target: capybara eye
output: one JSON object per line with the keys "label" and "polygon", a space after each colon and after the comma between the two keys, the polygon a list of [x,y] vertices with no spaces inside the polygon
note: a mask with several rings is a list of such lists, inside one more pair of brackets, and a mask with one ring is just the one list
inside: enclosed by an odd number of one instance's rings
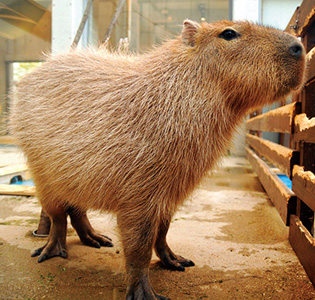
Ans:
{"label": "capybara eye", "polygon": [[228,41],[236,38],[240,35],[235,31],[231,29],[227,29],[223,31],[219,36],[219,37],[224,39]]}

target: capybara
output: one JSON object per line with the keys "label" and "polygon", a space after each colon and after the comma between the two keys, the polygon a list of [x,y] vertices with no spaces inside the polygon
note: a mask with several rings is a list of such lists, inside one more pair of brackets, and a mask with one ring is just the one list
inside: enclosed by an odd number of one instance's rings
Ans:
{"label": "capybara", "polygon": [[12,132],[25,154],[36,185],[37,193],[43,208],[50,217],[52,224],[47,244],[34,252],[34,256],[39,255],[39,262],[56,255],[66,257],[66,219],[68,214],[81,240],[91,246],[112,246],[110,238],[97,234],[91,226],[86,215],[87,209],[97,209],[117,213],[117,221],[124,250],[128,288],[126,299],[167,299],[156,294],[150,284],[148,268],[153,249],[166,268],[183,271],[186,266],[193,266],[193,262],[173,253],[165,240],[173,214],[205,175],[225,152],[236,125],[240,123],[248,111],[268,103],[284,98],[294,90],[298,90],[303,82],[305,66],[305,51],[298,39],[286,33],[247,22],[222,21],[211,23],[197,23],[186,19],[181,35],[142,55],[121,55],[104,50],[74,50],[47,58],[46,62],[21,80],[13,94],[13,102],[11,121]]}

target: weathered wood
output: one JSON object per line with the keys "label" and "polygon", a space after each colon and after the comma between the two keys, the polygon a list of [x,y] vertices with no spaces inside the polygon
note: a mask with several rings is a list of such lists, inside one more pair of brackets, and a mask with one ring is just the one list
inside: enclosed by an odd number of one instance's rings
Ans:
{"label": "weathered wood", "polygon": [[288,148],[278,144],[260,138],[250,134],[246,134],[246,140],[249,145],[256,150],[259,154],[263,156],[282,171],[285,174],[289,177],[291,177],[291,172],[293,165],[299,163],[299,152]]}
{"label": "weathered wood", "polygon": [[246,146],[246,151],[247,157],[269,197],[276,208],[285,224],[289,226],[289,214],[295,213],[296,205],[296,197],[294,193],[279,179],[277,175],[273,173],[265,163],[250,149]]}
{"label": "weathered wood", "polygon": [[293,169],[292,188],[293,191],[297,196],[299,198],[308,206],[314,211],[315,211],[315,176],[312,172],[308,171],[306,172],[304,171],[304,167],[296,165],[295,165]]}
{"label": "weathered wood", "polygon": [[13,137],[8,135],[4,135],[6,136],[0,136],[0,144],[3,145],[14,145],[15,143]]}
{"label": "weathered wood", "polygon": [[30,196],[34,196],[36,190],[34,186],[17,185],[1,184],[0,185],[0,195],[15,195]]}
{"label": "weathered wood", "polygon": [[266,113],[250,119],[246,121],[246,126],[248,130],[253,130],[257,131],[257,130],[273,132],[291,133],[292,129],[292,125],[297,109],[297,103],[293,103],[277,108]]}
{"label": "weathered wood", "polygon": [[24,164],[18,164],[20,165],[9,166],[1,167],[0,170],[0,177],[6,175],[15,173],[25,171],[27,170],[27,166]]}
{"label": "weathered wood", "polygon": [[301,6],[297,8],[292,17],[288,25],[285,30],[285,31],[290,33],[296,36],[303,36],[309,27],[312,23],[315,17],[315,4],[314,0],[304,0],[301,5]]}
{"label": "weathered wood", "polygon": [[315,47],[309,51],[307,55],[308,67],[306,73],[306,83],[312,80],[314,80],[315,74]]}
{"label": "weathered wood", "polygon": [[315,143],[315,117],[310,119],[308,119],[306,114],[304,112],[303,114],[297,115],[294,120],[294,141],[304,141],[308,143]]}
{"label": "weathered wood", "polygon": [[290,221],[289,238],[290,243],[292,247],[300,261],[314,286],[315,284],[315,240],[304,226],[297,216],[291,215]]}

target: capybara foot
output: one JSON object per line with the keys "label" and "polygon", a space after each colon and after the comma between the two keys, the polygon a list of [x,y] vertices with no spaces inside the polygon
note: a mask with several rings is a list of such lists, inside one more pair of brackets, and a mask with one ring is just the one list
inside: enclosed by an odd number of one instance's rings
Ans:
{"label": "capybara foot", "polygon": [[157,294],[153,289],[147,279],[143,279],[139,283],[128,287],[126,296],[126,300],[170,300],[170,299]]}
{"label": "capybara foot", "polygon": [[161,263],[163,267],[171,270],[181,271],[185,271],[185,267],[190,267],[195,265],[193,261],[186,259],[181,256],[176,255],[170,250],[168,246],[161,250],[161,248],[157,254],[161,260]]}
{"label": "capybara foot", "polygon": [[104,235],[96,233],[94,230],[89,232],[84,235],[80,235],[80,238],[82,242],[86,245],[97,248],[100,248],[101,246],[106,247],[113,247],[112,239]]}
{"label": "capybara foot", "polygon": [[67,252],[66,248],[61,242],[57,241],[55,242],[49,242],[44,246],[35,250],[31,256],[34,257],[39,256],[38,261],[40,263],[52,257],[59,256],[63,258],[67,258]]}
{"label": "capybara foot", "polygon": [[180,256],[175,255],[171,255],[166,257],[162,260],[161,259],[161,263],[163,267],[172,270],[181,271],[185,271],[185,267],[190,267],[195,265],[194,262],[188,259],[186,259]]}
{"label": "capybara foot", "polygon": [[94,229],[91,225],[87,217],[86,212],[82,212],[78,211],[73,207],[68,207],[67,211],[71,219],[71,223],[77,232],[79,236],[81,241],[86,245],[97,248],[100,248],[101,246],[108,247],[113,247],[112,239],[104,235],[96,233]]}

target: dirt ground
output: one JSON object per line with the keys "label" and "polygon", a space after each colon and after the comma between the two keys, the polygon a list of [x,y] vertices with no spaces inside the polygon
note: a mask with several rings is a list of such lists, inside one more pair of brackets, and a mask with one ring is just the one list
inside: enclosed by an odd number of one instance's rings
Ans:
{"label": "dirt ground", "polygon": [[[168,237],[168,241],[174,252],[193,260],[196,265],[181,272],[165,270],[159,265],[157,257],[153,255],[150,273],[152,285],[157,292],[174,300],[217,299],[315,299],[315,291],[292,249],[288,241],[288,231],[266,195],[247,161],[243,158],[225,158],[220,168],[207,177],[174,218]],[[43,245],[46,239],[33,237],[32,233],[37,227],[40,211],[39,201],[34,197],[0,196],[0,299],[60,299],[64,300],[103,299],[124,299],[125,290],[123,253],[117,232],[115,217],[105,213],[90,212],[89,217],[92,224],[98,231],[112,237],[115,247],[96,249],[82,245],[70,225],[68,231],[68,258],[64,259],[57,257],[39,264],[36,259],[30,257],[33,250]],[[0,148],[0,165],[16,164],[24,160],[14,147]]]}

